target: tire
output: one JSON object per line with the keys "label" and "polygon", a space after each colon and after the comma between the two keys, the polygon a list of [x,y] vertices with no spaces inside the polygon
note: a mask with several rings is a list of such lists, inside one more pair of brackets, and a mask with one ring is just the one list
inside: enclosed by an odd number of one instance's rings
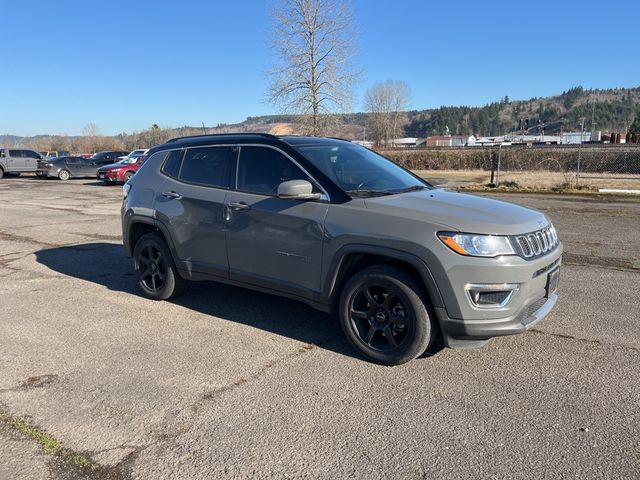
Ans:
{"label": "tire", "polygon": [[0,179],[2,179],[4,175],[4,171],[2,167],[0,167]]}
{"label": "tire", "polygon": [[146,296],[155,300],[166,300],[177,296],[183,292],[186,287],[187,283],[178,273],[168,247],[160,234],[154,232],[143,235],[136,244],[133,253],[134,267],[138,276],[138,283]]}
{"label": "tire", "polygon": [[430,317],[425,303],[427,297],[421,284],[408,271],[385,265],[379,265],[366,268],[357,272],[346,284],[340,297],[340,322],[345,335],[353,347],[368,359],[384,365],[397,365],[405,363],[424,353],[434,339],[436,329]]}
{"label": "tire", "polygon": [[124,183],[128,182],[135,173],[136,172],[128,171],[124,174]]}
{"label": "tire", "polygon": [[71,176],[69,171],[64,169],[58,173],[58,177],[61,181],[65,181],[69,180],[70,176]]}

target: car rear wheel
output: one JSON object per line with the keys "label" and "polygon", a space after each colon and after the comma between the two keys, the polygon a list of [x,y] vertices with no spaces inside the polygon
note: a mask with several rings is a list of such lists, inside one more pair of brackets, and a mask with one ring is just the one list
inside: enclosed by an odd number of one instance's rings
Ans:
{"label": "car rear wheel", "polygon": [[70,177],[70,172],[66,170],[62,169],[58,174],[58,178],[63,181],[65,181],[69,179]]}
{"label": "car rear wheel", "polygon": [[2,167],[0,167],[0,179],[2,179],[4,175],[4,171]]}
{"label": "car rear wheel", "polygon": [[138,282],[147,297],[156,300],[166,300],[182,293],[186,286],[186,282],[178,273],[169,250],[163,238],[156,232],[143,235],[136,244],[133,253],[134,267],[138,275]]}
{"label": "car rear wheel", "polygon": [[397,365],[408,362],[425,352],[434,338],[435,329],[426,308],[426,295],[420,283],[407,271],[389,266],[382,265],[369,267],[357,272],[347,283],[342,293],[340,301],[340,322],[345,335],[354,348],[370,360],[386,365]]}

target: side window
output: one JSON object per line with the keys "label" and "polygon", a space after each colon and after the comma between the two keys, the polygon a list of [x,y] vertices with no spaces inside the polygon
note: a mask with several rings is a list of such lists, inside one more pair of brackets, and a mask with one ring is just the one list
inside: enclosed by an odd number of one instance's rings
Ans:
{"label": "side window", "polygon": [[4,158],[5,156],[5,151],[4,149],[0,149],[0,158]]}
{"label": "side window", "polygon": [[39,154],[34,151],[29,150],[25,150],[25,156],[29,158],[40,159],[40,158]]}
{"label": "side window", "polygon": [[182,164],[179,175],[180,180],[187,182],[216,187],[229,188],[229,180],[235,159],[235,155],[233,147],[208,147],[187,149]]}
{"label": "side window", "polygon": [[9,153],[10,157],[17,158],[23,158],[23,151],[21,150],[10,150]]}
{"label": "side window", "polygon": [[181,164],[184,151],[182,150],[173,150],[169,155],[162,167],[161,171],[167,175],[174,178],[178,178],[180,171]]}
{"label": "side window", "polygon": [[243,191],[271,195],[275,195],[280,183],[290,180],[309,180],[308,176],[296,165],[281,153],[271,148],[249,146],[241,148],[238,165],[237,184],[237,189]]}

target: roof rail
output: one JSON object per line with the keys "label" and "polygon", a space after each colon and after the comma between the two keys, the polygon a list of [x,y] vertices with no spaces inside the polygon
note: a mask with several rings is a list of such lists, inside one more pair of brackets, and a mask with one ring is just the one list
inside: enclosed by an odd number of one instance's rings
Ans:
{"label": "roof rail", "polygon": [[191,135],[187,136],[176,137],[169,140],[165,143],[169,143],[184,139],[196,138],[211,137],[217,137],[240,136],[260,136],[273,139],[277,139],[280,137],[268,133],[250,132],[234,132],[232,133],[208,134]]}

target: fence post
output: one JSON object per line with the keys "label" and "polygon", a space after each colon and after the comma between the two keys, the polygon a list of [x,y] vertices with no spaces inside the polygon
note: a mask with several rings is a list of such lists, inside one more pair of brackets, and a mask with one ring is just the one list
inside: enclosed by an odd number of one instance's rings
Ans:
{"label": "fence post", "polygon": [[580,174],[581,160],[581,156],[582,142],[580,142],[578,150],[577,170],[576,175],[576,187],[580,186],[579,185]]}
{"label": "fence post", "polygon": [[500,183],[500,179],[501,159],[501,153],[502,143],[499,144],[498,157],[497,167],[496,178],[496,184],[495,182],[496,187],[498,187]]}

